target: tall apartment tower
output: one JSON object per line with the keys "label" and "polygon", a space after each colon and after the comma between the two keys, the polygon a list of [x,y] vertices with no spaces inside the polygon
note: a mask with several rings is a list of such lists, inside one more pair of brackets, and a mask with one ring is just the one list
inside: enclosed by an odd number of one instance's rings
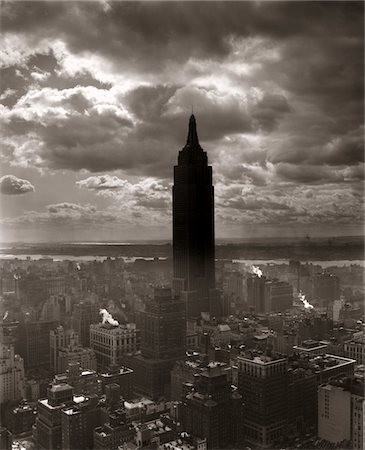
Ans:
{"label": "tall apartment tower", "polygon": [[195,116],[191,115],[189,123],[189,128],[187,142],[183,149],[179,152],[178,163],[174,168],[173,205],[173,288],[176,294],[180,294],[182,299],[186,302],[187,317],[199,317],[202,312],[210,312],[211,316],[219,314],[218,306],[219,296],[215,286],[215,254],[214,231],[214,188],[212,182],[212,167],[208,165],[208,160],[206,152],[200,146],[197,133]]}
{"label": "tall apartment tower", "polygon": [[23,360],[20,356],[15,354],[13,346],[0,343],[0,405],[9,401],[17,401],[22,399],[25,394],[25,386],[24,365]]}

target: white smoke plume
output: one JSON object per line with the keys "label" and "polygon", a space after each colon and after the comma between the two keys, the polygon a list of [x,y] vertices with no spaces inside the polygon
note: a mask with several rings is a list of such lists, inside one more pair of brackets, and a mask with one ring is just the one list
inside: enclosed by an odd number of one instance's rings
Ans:
{"label": "white smoke plume", "polygon": [[99,312],[103,317],[102,322],[103,324],[108,323],[114,326],[118,326],[119,324],[119,322],[117,320],[113,319],[112,315],[105,309],[100,309]]}
{"label": "white smoke plume", "polygon": [[259,267],[255,266],[251,266],[251,270],[253,274],[255,274],[260,278],[262,277],[263,273]]}
{"label": "white smoke plume", "polygon": [[304,294],[300,291],[298,295],[299,300],[302,302],[305,308],[306,309],[310,310],[314,308],[314,306],[307,301]]}

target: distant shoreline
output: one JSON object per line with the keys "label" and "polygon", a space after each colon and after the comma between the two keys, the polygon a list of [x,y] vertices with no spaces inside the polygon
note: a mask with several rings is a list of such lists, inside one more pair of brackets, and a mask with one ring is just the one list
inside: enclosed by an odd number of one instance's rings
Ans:
{"label": "distant shoreline", "polygon": [[[274,245],[294,243],[303,245],[325,243],[329,244],[348,243],[360,243],[364,246],[365,236],[361,235],[356,236],[337,236],[315,237],[293,236],[244,238],[216,238],[216,246],[225,245],[245,245],[249,244],[254,245],[266,244]],[[10,242],[0,242],[0,250],[6,248],[44,246],[53,246],[57,247],[62,246],[127,246],[134,245],[138,246],[143,245],[172,245],[172,239],[160,239],[138,240],[129,239],[124,241],[117,240],[99,241],[71,241],[39,242],[28,242],[24,241]]]}
{"label": "distant shoreline", "polygon": [[[253,242],[223,243],[217,242],[216,249],[216,259],[239,259],[258,260],[295,259],[303,261],[364,260],[364,239],[360,237],[349,237],[347,238],[319,238],[311,240],[283,239],[275,239],[257,240]],[[26,243],[4,244],[0,247],[0,255],[30,255],[44,255],[45,257],[53,255],[88,256],[158,258],[172,258],[172,244],[168,241],[156,243],[152,241],[143,243],[116,243],[110,242],[104,243],[100,242],[90,243],[38,243],[30,244]]]}

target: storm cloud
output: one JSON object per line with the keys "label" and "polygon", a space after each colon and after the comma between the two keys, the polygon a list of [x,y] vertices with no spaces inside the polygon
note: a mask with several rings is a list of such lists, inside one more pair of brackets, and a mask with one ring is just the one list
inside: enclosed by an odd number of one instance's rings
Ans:
{"label": "storm cloud", "polygon": [[[50,213],[48,205],[59,205],[72,197],[75,205],[88,205],[98,201],[96,212],[128,207],[131,215],[125,221],[141,220],[151,210],[158,224],[170,225],[172,168],[186,140],[188,118],[193,108],[197,121],[199,139],[214,169],[218,230],[230,235],[230,224],[271,224],[274,228],[283,220],[318,226],[339,221],[362,227],[362,186],[364,166],[363,93],[364,65],[364,2],[104,2],[4,2],[1,13],[2,32],[0,104],[2,141],[1,162],[7,172],[32,179],[37,173],[43,178],[58,173],[65,177],[64,198],[47,182],[49,199],[42,204],[46,211],[32,211],[41,218]],[[12,219],[28,217],[21,202],[18,206],[4,204],[4,215],[10,214]],[[328,208],[334,192],[344,195],[341,208]],[[58,209],[58,216],[75,221],[72,208]]]}

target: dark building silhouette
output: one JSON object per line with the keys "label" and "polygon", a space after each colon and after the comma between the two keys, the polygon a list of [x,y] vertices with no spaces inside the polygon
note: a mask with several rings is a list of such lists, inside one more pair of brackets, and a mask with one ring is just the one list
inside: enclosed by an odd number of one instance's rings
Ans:
{"label": "dark building silhouette", "polygon": [[208,160],[206,152],[200,146],[197,133],[195,117],[191,115],[189,123],[188,137],[185,147],[179,152],[178,165],[174,167],[173,206],[173,269],[174,273],[173,286],[175,291],[186,303],[187,317],[199,317],[202,312],[210,312],[211,316],[218,315],[219,294],[215,287],[215,256],[214,233],[214,188],[212,182],[212,167],[208,165]]}
{"label": "dark building silhouette", "polygon": [[312,281],[312,299],[319,300],[326,302],[333,301],[340,298],[340,284],[338,276],[333,275],[328,273],[321,273],[313,276]]}
{"label": "dark building silhouette", "polygon": [[98,397],[96,395],[88,397],[83,401],[63,409],[61,415],[62,439],[62,450],[70,450],[89,449],[93,448],[93,432],[96,427],[100,426],[100,411]]}
{"label": "dark building silhouette", "polygon": [[56,328],[58,324],[56,321],[39,321],[37,322],[24,322],[18,329],[18,339],[16,345],[16,351],[24,360],[24,366],[26,370],[34,368],[41,368],[49,369],[50,363],[50,331]]}
{"label": "dark building silhouette", "polygon": [[[24,400],[17,403],[8,403],[2,412],[2,416],[3,424],[13,435],[18,435],[25,432],[30,432],[35,421],[36,417],[36,409],[35,405]],[[1,444],[0,448],[6,448],[8,447],[1,447]]]}
{"label": "dark building silhouette", "polygon": [[186,396],[182,403],[181,412],[181,420],[186,431],[193,436],[207,439],[207,443],[208,449],[214,449],[230,447],[238,448],[242,442],[243,435],[242,434],[243,410],[242,397],[237,391],[233,390],[227,377],[227,372],[219,366],[213,367],[208,366],[206,370],[202,371],[199,375],[195,375],[194,388]]}
{"label": "dark building silhouette", "polygon": [[134,375],[133,370],[129,368],[124,366],[120,367],[117,365],[112,365],[105,371],[100,374],[100,380],[102,381],[102,385],[103,393],[105,393],[108,386],[112,384],[117,384],[120,390],[120,394],[127,400],[132,398],[133,385]]}
{"label": "dark building silhouette", "polygon": [[276,312],[282,312],[292,307],[293,299],[293,290],[292,286],[288,283],[284,281],[280,281],[275,279],[276,280],[268,280],[265,284],[265,300],[264,311],[265,313]]}
{"label": "dark building silhouette", "polygon": [[108,422],[101,426],[94,429],[94,449],[117,450],[125,443],[133,440],[135,433],[135,429],[132,424],[129,423],[127,419],[125,408],[121,406],[111,410],[109,414]]}
{"label": "dark building silhouette", "polygon": [[67,384],[61,384],[49,387],[47,391],[47,398],[39,400],[37,405],[38,413],[34,430],[34,437],[38,447],[42,449],[55,450],[62,448],[62,436],[61,415],[62,409],[73,404],[73,390],[71,386]]}
{"label": "dark building silhouette", "polygon": [[318,386],[315,374],[312,372],[299,367],[300,368],[289,368],[287,382],[287,417],[288,421],[287,425],[287,429],[291,434],[306,433],[306,430],[311,426],[315,426],[317,417],[317,390]]}
{"label": "dark building silhouette", "polygon": [[292,307],[293,298],[292,287],[289,283],[275,279],[274,280],[268,279],[264,276],[251,275],[247,280],[247,302],[250,309],[256,313],[261,313],[282,312]]}
{"label": "dark building silhouette", "polygon": [[287,359],[279,356],[271,357],[265,355],[261,353],[255,354],[247,351],[247,355],[238,357],[238,388],[245,404],[245,410],[243,423],[243,427],[246,441],[257,448],[271,448],[284,437],[287,424],[287,399],[288,385]]}
{"label": "dark building silhouette", "polygon": [[99,308],[96,304],[88,301],[82,301],[75,305],[73,310],[72,317],[72,327],[78,335],[80,339],[80,342],[83,347],[90,347],[90,324],[97,324],[100,320]]}
{"label": "dark building silhouette", "polygon": [[256,313],[263,313],[265,310],[265,284],[268,279],[264,276],[253,275],[247,279],[247,299],[248,307]]}
{"label": "dark building silhouette", "polygon": [[180,299],[173,296],[170,288],[156,288],[154,290],[154,298],[146,304],[146,309],[141,314],[142,323],[141,352],[144,357],[163,360],[174,359],[181,359],[185,357],[185,337],[186,333],[185,326],[185,315],[184,306]]}
{"label": "dark building silhouette", "polygon": [[169,397],[170,393],[170,373],[176,361],[185,358],[186,323],[185,318],[185,306],[178,296],[172,293],[171,288],[154,288],[154,297],[147,303],[146,308],[141,317],[141,354],[125,356],[125,364],[134,371],[134,381],[135,389],[138,393],[154,399],[161,397]]}

